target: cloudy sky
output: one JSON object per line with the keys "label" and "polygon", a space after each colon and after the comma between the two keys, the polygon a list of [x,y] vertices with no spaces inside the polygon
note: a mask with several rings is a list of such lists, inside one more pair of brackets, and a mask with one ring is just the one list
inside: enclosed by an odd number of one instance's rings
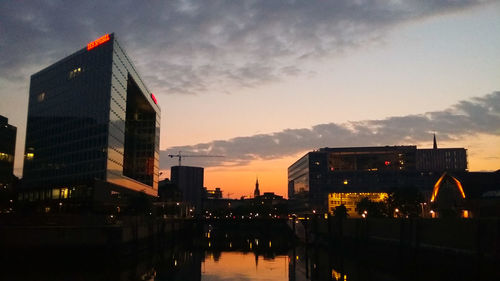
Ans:
{"label": "cloudy sky", "polygon": [[432,146],[432,133],[436,132],[440,147],[464,147],[468,149],[470,170],[500,170],[500,1],[437,0],[407,1],[403,0],[287,1],[208,1],[112,1],[0,1],[0,114],[9,118],[10,123],[18,127],[16,173],[21,176],[30,75],[79,49],[104,34],[114,32],[134,62],[149,88],[157,96],[162,109],[161,168],[167,172],[176,161],[165,156],[172,152],[220,154],[225,158],[186,158],[185,165],[205,165],[205,185],[212,188],[218,186],[233,197],[250,194],[257,175],[263,191],[273,191],[286,195],[286,168],[306,152],[324,146],[392,145],[411,144],[427,147]]}

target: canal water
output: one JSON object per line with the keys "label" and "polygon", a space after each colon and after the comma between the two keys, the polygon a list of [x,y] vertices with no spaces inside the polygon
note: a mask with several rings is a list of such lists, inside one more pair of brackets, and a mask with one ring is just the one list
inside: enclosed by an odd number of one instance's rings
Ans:
{"label": "canal water", "polygon": [[464,261],[450,260],[432,265],[419,263],[406,257],[391,256],[374,253],[347,250],[340,254],[336,249],[329,246],[308,246],[297,242],[282,229],[262,229],[258,230],[206,227],[203,232],[196,235],[179,235],[170,239],[163,249],[155,249],[124,257],[82,257],[52,254],[48,260],[33,259],[26,255],[25,261],[15,265],[0,265],[0,280],[46,281],[51,280],[88,280],[103,281],[115,280],[124,281],[141,280],[145,281],[174,280],[199,280],[210,281],[215,280],[248,281],[252,280],[287,281],[331,280],[338,281],[379,281],[413,280],[417,281],[448,280],[497,280],[492,274],[476,268],[464,266]]}

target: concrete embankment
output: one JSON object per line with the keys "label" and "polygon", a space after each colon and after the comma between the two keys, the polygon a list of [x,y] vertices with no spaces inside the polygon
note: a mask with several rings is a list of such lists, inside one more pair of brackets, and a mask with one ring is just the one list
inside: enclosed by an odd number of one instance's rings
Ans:
{"label": "concrete embankment", "polygon": [[69,252],[83,255],[90,254],[94,255],[101,254],[125,255],[145,249],[163,247],[178,237],[182,237],[184,232],[191,232],[196,226],[194,221],[182,219],[164,219],[145,216],[135,216],[117,217],[91,215],[83,216],[71,216],[5,216],[0,219],[0,247],[2,251],[0,259],[11,259],[16,256],[31,255],[41,255],[46,256],[56,253]]}
{"label": "concrete embankment", "polygon": [[[405,252],[410,254],[420,252],[455,255],[472,256],[490,259],[500,259],[500,219],[495,218],[491,219],[387,219],[380,218],[362,219],[345,219],[341,220],[331,217],[327,219],[317,216],[309,219],[298,221],[293,228],[297,236],[306,243],[314,243],[340,245],[358,247],[375,247],[379,244],[385,252],[394,249]],[[292,227],[293,221],[288,223]]]}

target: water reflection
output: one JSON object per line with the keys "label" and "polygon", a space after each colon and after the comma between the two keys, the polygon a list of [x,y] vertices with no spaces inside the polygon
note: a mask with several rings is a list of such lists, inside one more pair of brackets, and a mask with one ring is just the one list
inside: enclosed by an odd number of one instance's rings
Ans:
{"label": "water reflection", "polygon": [[288,280],[288,256],[284,255],[275,256],[271,258],[262,257],[256,254],[240,252],[223,252],[215,254],[208,253],[202,263],[202,276],[201,280],[272,280],[283,281]]}
{"label": "water reflection", "polygon": [[433,265],[417,260],[410,256],[402,256],[396,251],[391,255],[388,250],[371,252],[361,247],[357,248],[341,249],[335,246],[294,244],[293,239],[279,231],[262,231],[254,232],[246,230],[207,228],[200,236],[171,239],[162,250],[157,250],[127,257],[103,257],[95,256],[76,259],[71,258],[52,260],[45,263],[38,263],[42,260],[21,262],[23,268],[5,267],[0,270],[0,280],[118,280],[122,281],[137,280],[161,281],[168,280],[278,280],[301,281],[331,280],[333,281],[408,280],[495,280],[494,274],[482,272],[478,276],[476,268],[459,263],[459,259],[438,262]]}

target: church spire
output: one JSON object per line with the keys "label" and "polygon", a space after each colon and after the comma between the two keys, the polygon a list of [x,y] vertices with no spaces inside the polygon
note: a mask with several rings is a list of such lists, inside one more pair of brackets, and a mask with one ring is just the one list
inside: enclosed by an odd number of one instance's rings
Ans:
{"label": "church spire", "polygon": [[434,132],[433,141],[433,149],[437,149],[437,146],[436,135]]}
{"label": "church spire", "polygon": [[254,197],[256,197],[260,196],[260,192],[259,187],[258,177],[257,176],[255,187],[254,193]]}

